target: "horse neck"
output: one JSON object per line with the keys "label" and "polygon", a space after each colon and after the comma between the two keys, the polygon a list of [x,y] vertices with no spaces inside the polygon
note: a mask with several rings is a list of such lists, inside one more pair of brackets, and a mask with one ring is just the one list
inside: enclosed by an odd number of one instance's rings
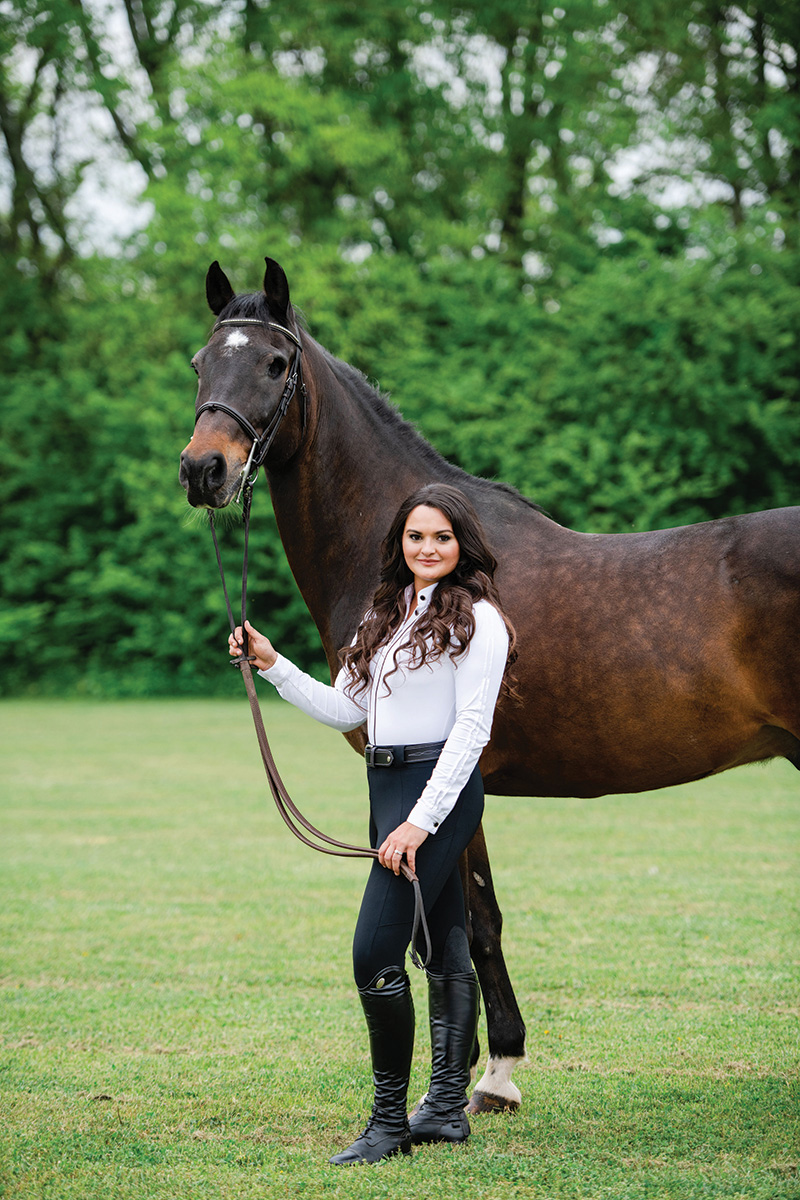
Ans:
{"label": "horse neck", "polygon": [[304,372],[309,393],[309,420],[303,447],[289,466],[269,473],[270,490],[277,523],[289,564],[305,601],[318,628],[331,666],[335,663],[337,650],[349,640],[375,589],[381,542],[401,501],[417,487],[437,477],[437,455],[426,456],[426,444],[408,425],[392,422],[382,402],[366,387],[338,372],[313,342],[304,338]]}

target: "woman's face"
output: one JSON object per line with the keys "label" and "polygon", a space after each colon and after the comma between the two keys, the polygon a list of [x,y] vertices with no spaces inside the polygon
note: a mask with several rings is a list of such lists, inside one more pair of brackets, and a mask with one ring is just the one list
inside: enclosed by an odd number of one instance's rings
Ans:
{"label": "woman's face", "polygon": [[459,560],[460,548],[449,520],[439,509],[420,504],[412,510],[406,521],[403,533],[402,544],[405,561],[414,578],[415,590],[419,593],[424,586],[442,580],[454,570]]}

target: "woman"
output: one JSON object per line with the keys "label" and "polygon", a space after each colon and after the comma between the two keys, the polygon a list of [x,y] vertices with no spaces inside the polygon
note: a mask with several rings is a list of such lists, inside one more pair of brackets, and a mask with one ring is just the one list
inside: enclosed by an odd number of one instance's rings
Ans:
{"label": "woman", "polygon": [[[515,636],[502,611],[493,578],[496,566],[473,507],[457,488],[437,483],[423,487],[402,504],[383,543],[380,583],[351,645],[341,652],[342,667],[332,688],[315,680],[276,653],[269,641],[248,623],[249,650],[260,673],[275,685],[281,696],[321,722],[346,732],[366,723],[371,845],[379,851],[369,876],[354,937],[354,973],[369,1032],[375,1092],[373,1111],[364,1131],[349,1148],[329,1160],[334,1164],[373,1163],[399,1152],[410,1154],[411,1144],[435,1141],[464,1142],[471,1132],[464,1109],[478,1015],[478,983],[471,965],[458,861],[483,817],[483,788],[477,762],[490,733],[494,709]],[[413,926],[413,890],[399,872],[403,857],[419,877],[433,951],[427,971],[432,1052],[431,1084],[420,1108],[408,1119],[406,1101],[414,1038],[414,1008],[403,961]],[[239,627],[229,639],[231,655],[241,654],[242,632]]]}

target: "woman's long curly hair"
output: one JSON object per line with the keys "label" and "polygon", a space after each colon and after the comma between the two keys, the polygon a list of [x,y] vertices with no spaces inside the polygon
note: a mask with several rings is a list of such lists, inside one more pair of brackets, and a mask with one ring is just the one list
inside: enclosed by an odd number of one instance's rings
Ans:
{"label": "woman's long curly hair", "polygon": [[340,651],[340,660],[352,677],[346,689],[355,695],[369,685],[371,664],[377,650],[388,641],[406,617],[405,591],[414,577],[406,563],[403,548],[403,535],[409,514],[420,505],[440,510],[450,522],[460,550],[458,563],[453,571],[438,582],[429,605],[410,633],[408,640],[394,651],[394,666],[389,675],[398,669],[397,656],[402,651],[410,651],[410,669],[416,669],[448,652],[456,658],[466,651],[475,629],[473,605],[484,598],[497,608],[509,633],[509,651],[502,691],[513,695],[513,687],[507,679],[508,669],[515,659],[516,632],[503,612],[494,577],[498,563],[488,546],[480,520],[468,498],[458,488],[442,483],[432,483],[424,486],[407,498],[399,508],[381,548],[380,581],[367,614],[362,621],[352,644]]}

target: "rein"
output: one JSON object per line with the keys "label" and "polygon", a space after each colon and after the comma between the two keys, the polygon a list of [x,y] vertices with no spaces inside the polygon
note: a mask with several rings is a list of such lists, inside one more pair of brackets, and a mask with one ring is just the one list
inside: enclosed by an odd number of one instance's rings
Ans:
{"label": "rein", "polygon": [[[348,858],[378,858],[377,849],[355,846],[329,837],[307,820],[291,799],[278,771],[268,740],[253,678],[246,626],[246,611],[250,514],[254,481],[299,383],[303,394],[305,426],[305,387],[303,382],[300,356],[302,348],[298,338],[284,327],[269,323],[270,328],[276,329],[290,337],[298,346],[278,410],[263,435],[259,435],[246,418],[224,404],[210,402],[200,406],[196,418],[204,411],[221,411],[232,417],[254,442],[242,473],[242,480],[237,497],[241,495],[244,536],[241,594],[241,624],[244,640],[243,653],[230,664],[240,669],[245,684],[260,752],[270,790],[278,812],[289,829],[303,844],[323,854]],[[413,886],[415,903],[410,956],[415,967],[422,969],[430,962],[432,947],[418,877],[404,861],[399,868]],[[215,526],[213,510],[209,510],[209,521],[231,632],[235,632],[236,625],[229,597]],[[424,934],[427,948],[424,960],[420,959],[415,945],[420,926]],[[247,319],[218,321],[215,330],[221,325],[257,324],[263,326],[265,322]]]}

